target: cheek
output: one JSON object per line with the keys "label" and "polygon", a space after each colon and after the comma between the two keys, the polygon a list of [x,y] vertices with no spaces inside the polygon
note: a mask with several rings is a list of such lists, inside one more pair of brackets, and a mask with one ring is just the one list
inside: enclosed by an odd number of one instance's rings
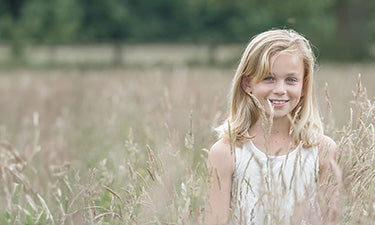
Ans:
{"label": "cheek", "polygon": [[251,90],[254,95],[265,95],[268,91],[267,87],[260,84],[258,84],[253,86],[252,85],[252,90]]}
{"label": "cheek", "polygon": [[296,96],[303,96],[304,94],[303,95],[304,89],[302,84],[297,86],[293,89],[293,94]]}

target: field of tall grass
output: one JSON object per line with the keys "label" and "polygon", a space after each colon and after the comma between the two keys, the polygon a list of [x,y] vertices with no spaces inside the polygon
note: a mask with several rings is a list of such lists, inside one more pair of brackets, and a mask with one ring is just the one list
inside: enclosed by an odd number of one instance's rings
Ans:
{"label": "field of tall grass", "polygon": [[[206,153],[215,140],[213,130],[226,116],[227,96],[235,68],[206,67],[165,66],[161,67],[102,69],[14,69],[0,70],[0,224],[203,224],[206,193]],[[327,134],[335,140],[339,147],[339,187],[342,206],[339,213],[341,224],[373,224],[375,220],[375,102],[375,65],[363,64],[342,65],[322,64],[316,70],[316,90]],[[361,72],[361,81],[357,78]]]}

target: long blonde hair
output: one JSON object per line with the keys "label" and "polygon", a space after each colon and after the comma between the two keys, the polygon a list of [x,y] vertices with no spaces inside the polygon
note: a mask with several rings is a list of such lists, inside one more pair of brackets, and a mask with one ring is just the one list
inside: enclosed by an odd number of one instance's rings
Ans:
{"label": "long blonde hair", "polygon": [[302,143],[304,147],[308,147],[317,145],[318,139],[323,132],[322,125],[312,85],[313,81],[313,74],[315,63],[315,57],[308,40],[294,30],[279,30],[270,30],[259,34],[253,37],[250,41],[242,56],[234,77],[230,94],[229,115],[227,119],[220,127],[216,129],[220,137],[227,136],[231,136],[236,145],[241,146],[249,138],[247,135],[248,129],[260,118],[261,110],[254,96],[248,94],[241,88],[241,83],[244,78],[255,79],[259,81],[268,75],[270,71],[272,57],[283,52],[289,52],[298,54],[302,56],[304,67],[303,96],[298,104],[291,114],[292,121],[291,128],[291,136],[294,143]]}

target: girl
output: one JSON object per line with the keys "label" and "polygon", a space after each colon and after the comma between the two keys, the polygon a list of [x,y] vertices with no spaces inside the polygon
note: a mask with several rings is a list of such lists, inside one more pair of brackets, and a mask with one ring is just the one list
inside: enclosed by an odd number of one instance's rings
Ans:
{"label": "girl", "polygon": [[320,223],[320,211],[316,203],[316,184],[328,176],[330,169],[330,163],[334,162],[334,158],[336,145],[333,140],[323,134],[322,126],[312,86],[315,59],[309,43],[304,37],[292,30],[270,30],[253,37],[243,54],[233,80],[230,98],[229,117],[218,129],[220,138],[211,148],[208,156],[210,172],[209,193],[206,210],[206,224],[253,224],[257,225],[268,224],[299,224]]}

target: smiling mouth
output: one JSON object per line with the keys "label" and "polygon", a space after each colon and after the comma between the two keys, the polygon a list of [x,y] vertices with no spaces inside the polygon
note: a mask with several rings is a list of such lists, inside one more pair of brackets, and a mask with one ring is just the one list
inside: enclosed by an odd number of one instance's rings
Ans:
{"label": "smiling mouth", "polygon": [[274,105],[283,105],[289,101],[290,100],[279,100],[267,99]]}

